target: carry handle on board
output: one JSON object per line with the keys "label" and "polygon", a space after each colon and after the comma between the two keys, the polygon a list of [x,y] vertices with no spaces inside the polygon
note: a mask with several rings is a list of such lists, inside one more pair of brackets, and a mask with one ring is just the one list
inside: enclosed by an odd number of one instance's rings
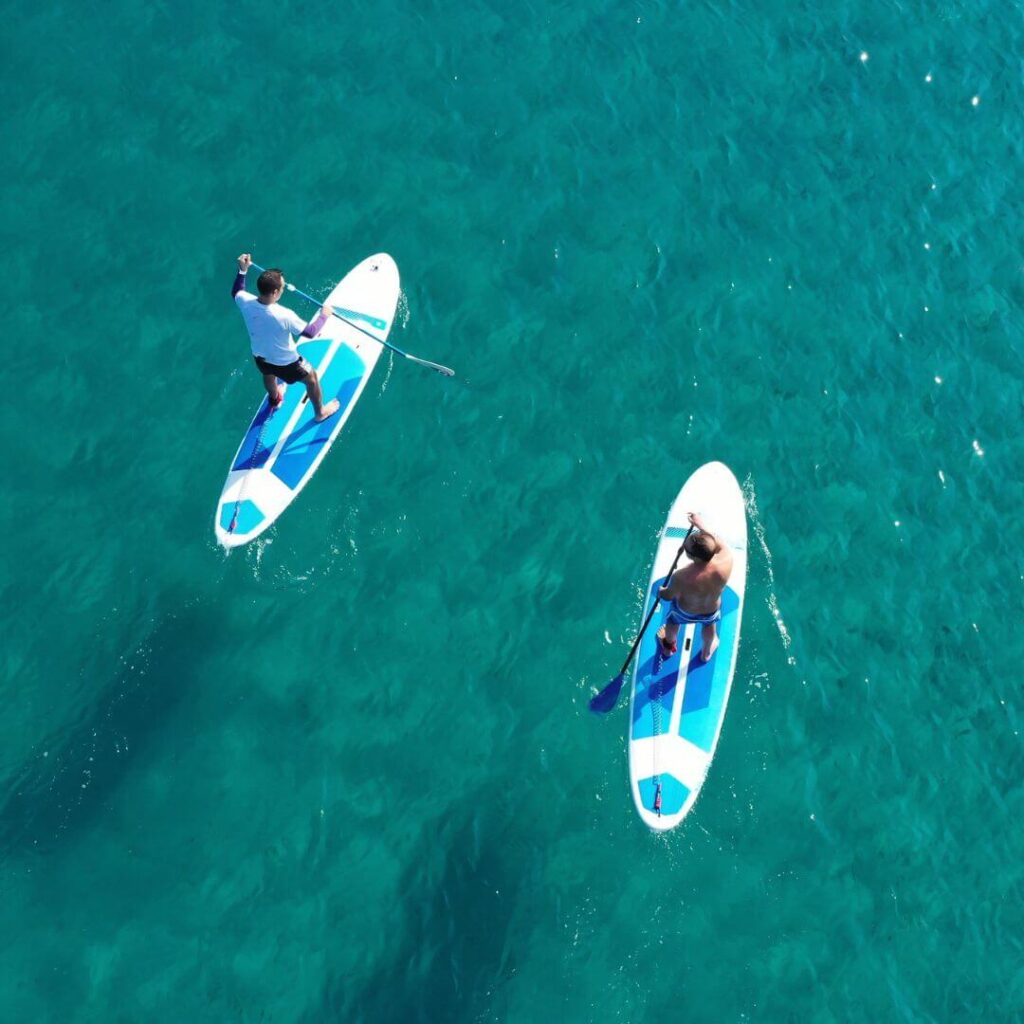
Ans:
{"label": "carry handle on board", "polygon": [[[598,713],[607,713],[616,705],[624,680],[625,674],[654,615],[660,604],[660,597],[656,592],[655,600],[642,626],[618,675],[590,700],[589,709]],[[691,525],[680,546],[666,578],[666,584],[670,581],[682,555],[686,541],[696,527]]]}
{"label": "carry handle on board", "polygon": [[[336,311],[332,311],[335,317],[401,356],[427,368],[432,369],[445,376],[454,376],[454,370],[442,365],[417,357],[406,352],[384,339],[362,328]],[[319,306],[323,306],[322,302],[300,290],[290,283],[286,283],[286,289],[298,295]],[[385,326],[381,321],[368,318],[369,322],[383,330]],[[266,269],[251,261],[250,266],[261,273]]]}

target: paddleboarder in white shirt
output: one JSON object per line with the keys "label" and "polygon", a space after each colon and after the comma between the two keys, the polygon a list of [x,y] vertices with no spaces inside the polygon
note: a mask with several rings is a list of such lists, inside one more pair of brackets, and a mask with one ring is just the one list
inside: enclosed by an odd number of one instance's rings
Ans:
{"label": "paddleboarder in white shirt", "polygon": [[257,280],[258,297],[244,290],[246,274],[251,263],[251,254],[241,254],[238,258],[238,271],[231,293],[242,315],[250,336],[252,352],[263,379],[273,409],[283,402],[283,391],[278,382],[304,384],[318,423],[328,419],[338,411],[340,404],[336,398],[324,404],[321,386],[315,369],[298,352],[295,336],[305,339],[314,338],[334,311],[326,304],[315,319],[306,324],[289,308],[279,305],[286,284],[282,271],[273,268],[263,271]]}
{"label": "paddleboarder in white shirt", "polygon": [[690,534],[684,542],[684,550],[692,562],[676,570],[665,586],[659,589],[659,598],[668,604],[668,614],[665,625],[657,632],[657,639],[663,656],[668,657],[676,652],[678,632],[682,624],[693,623],[702,625],[702,661],[709,661],[719,644],[717,625],[721,618],[721,596],[732,572],[733,556],[727,544],[708,531],[699,515],[691,512],[688,519],[698,532]]}

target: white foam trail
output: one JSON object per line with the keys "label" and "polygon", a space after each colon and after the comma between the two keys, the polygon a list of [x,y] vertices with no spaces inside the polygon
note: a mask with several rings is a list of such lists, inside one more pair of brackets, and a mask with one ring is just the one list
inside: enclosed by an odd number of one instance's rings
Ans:
{"label": "white foam trail", "polygon": [[261,579],[262,560],[266,549],[273,541],[271,537],[264,535],[256,540],[249,548],[252,554],[254,560],[253,571],[254,578]]}
{"label": "white foam trail", "polygon": [[[745,504],[756,535],[766,560],[769,584],[769,595],[767,603],[780,635],[784,648],[789,651],[792,641],[779,608],[775,589],[772,556],[766,541],[764,527],[759,514],[752,477],[748,476],[744,483],[743,489]],[[788,659],[789,664],[794,665],[796,660],[791,654]]]}
{"label": "white foam trail", "polygon": [[384,379],[379,390],[379,395],[382,396],[386,389],[391,378],[394,365],[394,355],[390,350],[386,350],[387,362],[387,367]]}
{"label": "white foam trail", "polygon": [[407,326],[411,315],[409,302],[404,290],[400,290],[399,298],[396,311],[396,315],[393,323],[398,325],[404,330]]}
{"label": "white foam trail", "polygon": [[[399,328],[403,330],[407,327],[411,314],[408,300],[404,290],[400,290],[395,316],[392,325],[392,330]],[[387,369],[384,380],[380,388],[379,394],[383,395],[391,378],[395,360],[392,350],[387,350],[388,360]]]}

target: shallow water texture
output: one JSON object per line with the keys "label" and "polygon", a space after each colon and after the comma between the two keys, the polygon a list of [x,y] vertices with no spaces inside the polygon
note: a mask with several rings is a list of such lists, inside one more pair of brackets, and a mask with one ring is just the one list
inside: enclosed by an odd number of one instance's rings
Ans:
{"label": "shallow water texture", "polygon": [[[929,1021],[1024,1020],[1020,510],[1024,496],[1021,358],[1024,19],[1017,5],[752,4],[115,4],[97,14],[81,5],[5,6],[1,223],[8,291],[5,443],[0,838],[0,1017],[15,1022]],[[719,751],[695,811],[665,838],[642,828],[627,793],[626,710],[598,719],[585,706],[626,655],[663,516],[688,473],[712,458],[732,466],[750,502],[751,560],[740,658]],[[394,254],[405,291],[395,343],[457,369],[452,381],[386,357],[316,479],[261,541],[225,557],[212,538],[216,496],[261,389],[228,289],[241,250],[320,295],[370,252]]]}

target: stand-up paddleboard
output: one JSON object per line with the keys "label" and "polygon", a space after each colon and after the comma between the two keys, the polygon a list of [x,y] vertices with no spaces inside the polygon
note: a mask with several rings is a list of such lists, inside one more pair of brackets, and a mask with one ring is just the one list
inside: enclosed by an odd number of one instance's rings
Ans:
{"label": "stand-up paddleboard", "polygon": [[[315,339],[299,343],[299,353],[318,371],[325,404],[336,397],[341,409],[323,423],[317,423],[303,383],[288,384],[281,407],[272,411],[265,397],[245,435],[230,467],[215,517],[215,534],[220,544],[229,549],[249,542],[266,530],[290,504],[313,475],[359,399],[384,347],[362,331],[387,340],[399,298],[399,274],[395,262],[388,254],[377,254],[359,263],[342,280],[324,300],[342,316],[358,325],[361,330],[331,316]],[[260,384],[257,372],[252,377],[254,387]]]}
{"label": "stand-up paddleboard", "polygon": [[[692,807],[707,773],[721,731],[737,657],[744,596],[747,556],[746,512],[740,487],[731,471],[718,461],[701,466],[685,483],[671,509],[658,546],[644,610],[645,618],[690,527],[688,512],[700,513],[707,528],[727,543],[733,552],[733,569],[721,600],[722,619],[718,624],[719,646],[708,662],[701,660],[702,626],[687,623],[680,627],[677,653],[666,660],[661,656],[655,634],[667,617],[668,609],[663,601],[642,640],[634,668],[630,710],[629,755],[631,787],[636,808],[646,824],[656,830],[667,830],[678,824]],[[686,565],[690,558],[683,552],[678,566]]]}

